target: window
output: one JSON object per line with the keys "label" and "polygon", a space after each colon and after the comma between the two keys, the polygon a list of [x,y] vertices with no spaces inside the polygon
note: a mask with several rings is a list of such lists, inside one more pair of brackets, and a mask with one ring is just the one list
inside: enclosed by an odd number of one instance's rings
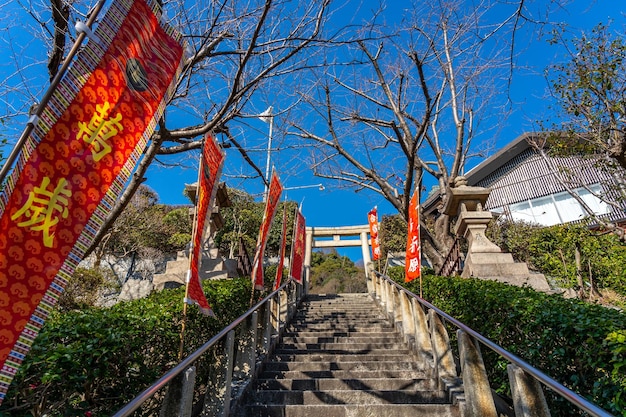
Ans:
{"label": "window", "polygon": [[[562,192],[556,194],[512,204],[509,207],[512,219],[516,221],[521,221],[532,222],[547,226],[580,220],[587,216],[588,214],[581,204],[571,195],[567,192]],[[573,190],[595,214],[601,215],[610,213],[611,209],[609,205],[594,195],[602,193],[602,188],[600,184],[595,184],[589,187],[592,192],[584,188],[580,188]]]}

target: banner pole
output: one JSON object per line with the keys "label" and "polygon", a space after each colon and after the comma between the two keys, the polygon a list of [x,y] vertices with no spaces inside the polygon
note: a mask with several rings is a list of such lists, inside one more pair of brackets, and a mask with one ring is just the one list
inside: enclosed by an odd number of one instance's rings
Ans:
{"label": "banner pole", "polygon": [[[3,184],[11,168],[14,164],[22,149],[27,139],[32,132],[43,110],[50,100],[58,85],[68,69],[71,62],[79,50],[85,37],[88,35],[82,30],[78,35],[77,38],[59,70],[55,75],[41,101],[37,106],[35,113],[29,119],[26,126],[16,144],[7,158],[0,172],[0,184]],[[92,10],[86,24],[89,29],[92,26],[107,0],[99,0]]]}
{"label": "banner pole", "polygon": [[[203,168],[203,161],[204,157],[201,151],[198,174],[196,193],[196,198],[193,220],[191,243],[189,251],[189,257],[188,268],[185,283],[185,293],[183,301],[183,307],[180,337],[180,340],[178,356],[178,360],[181,362],[183,355],[185,331],[186,331],[187,314],[189,291],[189,285],[191,277],[191,265],[194,260],[193,254],[194,244],[196,235],[198,232],[198,200],[200,189],[200,178]],[[195,260],[200,262],[202,260]]]}
{"label": "banner pole", "polygon": [[418,229],[419,242],[420,242],[418,249],[418,255],[420,262],[419,280],[420,290],[420,298],[423,298],[422,279],[422,259],[421,238],[421,226],[422,222],[420,221],[420,205],[418,200],[417,209],[417,216],[419,222]]}

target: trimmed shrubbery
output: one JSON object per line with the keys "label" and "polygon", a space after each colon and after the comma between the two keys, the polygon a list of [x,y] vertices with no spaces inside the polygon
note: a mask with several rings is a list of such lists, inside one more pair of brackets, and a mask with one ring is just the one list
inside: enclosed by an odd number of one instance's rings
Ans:
{"label": "trimmed shrubbery", "polygon": [[[111,308],[90,308],[51,315],[13,383],[0,411],[0,416],[108,416],[137,395],[176,363],[184,288],[153,293],[149,298],[119,304]],[[424,298],[570,388],[614,414],[623,415],[626,405],[626,313],[615,310],[496,282],[462,278],[426,276],[423,280]],[[205,292],[218,318],[202,317],[195,307],[189,308],[185,354],[192,352],[248,309],[250,297],[250,282],[248,278],[205,282]],[[483,351],[493,387],[504,393],[508,385],[504,362],[484,347]],[[571,407],[548,393],[554,417],[574,415]],[[390,272],[399,282],[403,282],[403,268],[393,268]],[[198,369],[198,381],[206,379],[206,366]],[[407,286],[412,291],[419,294],[419,283],[415,281]]]}
{"label": "trimmed shrubbery", "polygon": [[[571,224],[542,227],[521,222],[507,222],[498,224],[494,222],[489,229],[489,237],[505,251],[512,253],[515,259],[522,262],[527,262],[530,267],[543,273],[556,285],[562,288],[576,288],[579,292],[588,294],[591,287],[600,291],[611,290],[623,297],[626,296],[626,246],[617,235],[590,229],[583,224]],[[579,267],[579,275],[577,271],[577,263]]]}
{"label": "trimmed shrubbery", "polygon": [[[506,349],[522,358],[538,369],[607,410],[617,415],[625,415],[626,405],[626,313],[576,300],[565,299],[558,295],[547,295],[526,287],[521,288],[493,281],[447,277],[426,276],[423,280],[423,293],[425,299]],[[484,347],[483,351],[492,386],[505,394],[508,383],[506,372],[506,362]],[[570,405],[550,394],[548,390],[553,416],[567,416],[576,415]],[[392,271],[395,278],[413,292],[419,295],[419,281],[403,284],[403,267]]]}
{"label": "trimmed shrubbery", "polygon": [[[148,298],[118,304],[110,308],[91,308],[61,313],[55,312],[50,316],[12,384],[0,410],[0,416],[94,416],[108,416],[128,402],[177,363],[183,303],[184,288],[154,293]],[[251,287],[249,277],[231,280],[205,281],[204,290],[217,318],[203,317],[194,306],[189,308],[185,342],[185,356],[195,350],[248,309]],[[199,381],[207,376],[198,374]]]}

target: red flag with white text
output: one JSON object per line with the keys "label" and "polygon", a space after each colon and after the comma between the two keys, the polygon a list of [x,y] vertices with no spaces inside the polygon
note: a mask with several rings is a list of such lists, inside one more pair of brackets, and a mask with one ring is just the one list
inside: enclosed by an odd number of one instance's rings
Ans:
{"label": "red flag with white text", "polygon": [[409,208],[408,231],[405,264],[405,282],[409,282],[419,277],[421,272],[421,248],[420,235],[419,212],[417,192],[415,192],[410,201]]}
{"label": "red flag with white text", "polygon": [[300,210],[297,208],[294,222],[294,226],[290,268],[290,277],[302,285],[303,279],[302,273],[303,272],[306,243],[306,230],[305,219]]}
{"label": "red flag with white text", "polygon": [[375,207],[368,212],[368,220],[370,232],[371,245],[372,249],[373,260],[380,260],[380,248],[379,231],[379,227],[377,211],[377,207]]}
{"label": "red flag with white text", "polygon": [[81,50],[36,120],[16,165],[4,186],[0,201],[0,381],[0,404],[4,398],[9,385],[49,314],[123,189],[164,111],[165,104],[173,92],[182,66],[183,47],[180,34],[162,23],[158,2],[151,0],[114,0],[94,31],[94,35]]}
{"label": "red flag with white text", "polygon": [[280,285],[282,279],[286,247],[287,219],[287,204],[284,204],[283,209],[283,216],[281,238],[281,244],[279,256],[279,263],[277,268],[275,281],[274,286],[274,290],[278,289]]}
{"label": "red flag with white text", "polygon": [[253,266],[252,279],[254,283],[254,288],[260,290],[264,289],[264,277],[263,264],[264,252],[272,221],[274,217],[280,197],[282,193],[282,185],[277,175],[273,170],[270,183],[269,193],[267,197],[265,210],[263,219],[259,233]]}
{"label": "red flag with white text", "polygon": [[186,302],[198,305],[202,313],[212,316],[212,312],[202,288],[198,270],[202,260],[202,248],[204,241],[204,235],[213,209],[218,180],[225,157],[224,153],[212,135],[207,134],[205,138],[200,162],[196,204],[196,220],[190,256],[190,264],[189,279],[187,285],[187,293]]}

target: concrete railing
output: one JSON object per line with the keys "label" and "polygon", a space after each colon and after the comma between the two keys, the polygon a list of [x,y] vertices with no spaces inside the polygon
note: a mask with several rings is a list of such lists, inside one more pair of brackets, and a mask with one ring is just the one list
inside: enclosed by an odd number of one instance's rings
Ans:
{"label": "concrete railing", "polygon": [[[232,399],[239,398],[247,390],[259,371],[258,363],[271,354],[285,327],[295,312],[299,303],[304,295],[302,286],[288,279],[280,288],[273,292],[229,325],[164,375],[157,381],[115,414],[114,417],[124,417],[136,414],[166,417],[176,416],[187,417],[200,411],[202,415],[219,416],[229,416]],[[203,381],[196,381],[196,369],[208,369],[209,378]]]}
{"label": "concrete railing", "polygon": [[[386,276],[375,272],[372,284],[375,298],[422,362],[426,364],[432,364],[432,375],[438,378],[442,388],[448,388],[453,394],[463,386],[465,401],[465,417],[497,417],[502,414],[519,417],[547,417],[551,414],[545,399],[542,385],[548,388],[564,398],[577,408],[593,416],[611,417],[612,415],[569,389],[465,325],[403,287]],[[500,402],[498,396],[491,390],[481,352],[481,345],[493,351],[508,362],[507,370],[513,402],[513,409]],[[456,328],[460,369],[459,374],[444,322]]]}

